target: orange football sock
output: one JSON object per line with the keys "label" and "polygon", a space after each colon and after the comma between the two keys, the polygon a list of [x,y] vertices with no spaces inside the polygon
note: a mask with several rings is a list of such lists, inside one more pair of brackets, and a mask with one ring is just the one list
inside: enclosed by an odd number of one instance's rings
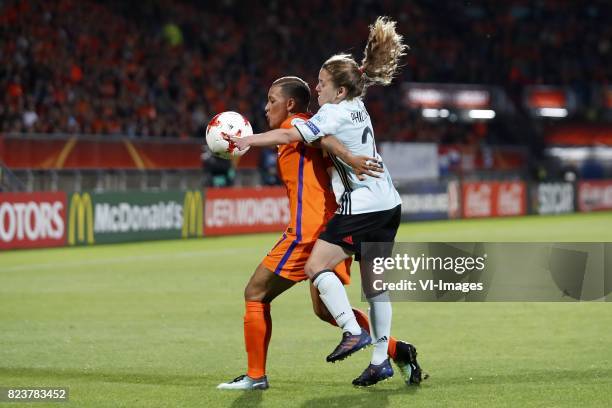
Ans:
{"label": "orange football sock", "polygon": [[396,349],[397,339],[392,336],[390,336],[388,343],[388,355],[393,359],[397,358],[396,357]]}
{"label": "orange football sock", "polygon": [[355,308],[352,309],[356,317],[357,322],[362,329],[368,331],[366,332],[370,333],[369,319],[367,314],[360,310]]}
{"label": "orange football sock", "polygon": [[245,343],[248,360],[248,368],[247,375],[252,378],[258,378],[265,375],[265,370],[268,346],[270,341],[272,329],[272,324],[270,310],[270,304],[266,303],[251,301],[246,301],[246,308],[244,318],[244,331]]}

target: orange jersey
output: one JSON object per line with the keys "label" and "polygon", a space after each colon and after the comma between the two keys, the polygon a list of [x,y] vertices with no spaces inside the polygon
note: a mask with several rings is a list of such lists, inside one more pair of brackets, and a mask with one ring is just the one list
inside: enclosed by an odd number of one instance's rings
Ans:
{"label": "orange jersey", "polygon": [[[278,158],[277,162],[279,175],[286,187],[289,200],[291,218],[289,224],[282,237],[263,260],[263,265],[278,275],[294,281],[301,281],[307,279],[304,268],[313,247],[319,235],[324,229],[326,224],[336,211],[337,205],[327,170],[332,165],[331,161],[323,157],[322,150],[308,146],[301,142],[278,146]],[[335,272],[343,283],[348,284],[350,280],[350,271],[351,259],[349,258],[335,267]],[[298,114],[290,117],[283,122],[280,127],[286,129],[291,129],[295,120],[308,120],[311,115],[303,114]]]}
{"label": "orange jersey", "polygon": [[[281,179],[287,189],[290,206],[291,220],[286,232],[295,235],[300,239],[306,241],[315,240],[336,210],[337,206],[334,194],[331,190],[331,183],[327,168],[332,166],[331,162],[323,157],[322,150],[308,146],[302,142],[293,142],[295,143],[278,146],[278,171]],[[311,115],[303,114],[296,114],[286,119],[280,127],[284,129],[291,129],[295,120],[308,120]]]}

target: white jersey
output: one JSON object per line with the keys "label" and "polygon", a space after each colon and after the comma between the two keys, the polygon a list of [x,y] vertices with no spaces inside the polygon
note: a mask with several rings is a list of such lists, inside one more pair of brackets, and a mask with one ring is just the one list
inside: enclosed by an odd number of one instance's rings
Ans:
{"label": "white jersey", "polygon": [[[352,154],[374,157],[382,161],[376,149],[373,130],[370,118],[361,99],[355,98],[349,101],[345,100],[337,104],[324,104],[319,110],[309,121],[294,125],[306,142],[310,143],[326,135],[332,135],[341,141]],[[351,167],[337,157],[330,155],[334,164],[334,169],[332,175],[332,186],[338,205],[337,214],[358,214],[374,212],[392,209],[401,203],[401,198],[394,186],[390,175],[385,166],[379,178],[369,177],[362,181],[356,176]]]}

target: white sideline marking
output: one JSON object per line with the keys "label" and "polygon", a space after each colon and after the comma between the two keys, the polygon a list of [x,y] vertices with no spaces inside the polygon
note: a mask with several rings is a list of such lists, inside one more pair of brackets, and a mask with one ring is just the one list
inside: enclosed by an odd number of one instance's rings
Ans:
{"label": "white sideline marking", "polygon": [[205,257],[223,255],[235,255],[247,252],[262,252],[262,248],[246,247],[234,247],[232,248],[224,249],[206,250],[168,253],[151,255],[145,255],[127,256],[115,258],[106,257],[81,261],[69,261],[63,262],[59,261],[46,263],[17,265],[6,267],[0,267],[0,272],[7,272],[42,269],[64,267],[78,267],[90,265],[104,265],[122,263],[137,261],[151,261],[198,257]]}

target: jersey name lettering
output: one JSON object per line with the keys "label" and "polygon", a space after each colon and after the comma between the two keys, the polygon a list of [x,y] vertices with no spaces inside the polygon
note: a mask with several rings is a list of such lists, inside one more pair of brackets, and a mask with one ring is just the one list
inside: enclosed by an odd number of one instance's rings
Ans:
{"label": "jersey name lettering", "polygon": [[369,115],[368,115],[367,111],[362,110],[362,111],[351,112],[351,118],[352,122],[355,122],[360,123],[366,120]]}

